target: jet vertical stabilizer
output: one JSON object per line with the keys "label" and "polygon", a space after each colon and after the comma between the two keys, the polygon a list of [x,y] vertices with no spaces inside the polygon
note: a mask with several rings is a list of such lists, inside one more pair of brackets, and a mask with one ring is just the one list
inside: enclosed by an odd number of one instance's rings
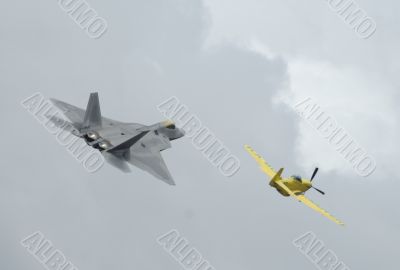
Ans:
{"label": "jet vertical stabilizer", "polygon": [[93,93],[91,93],[90,96],[84,117],[83,128],[88,129],[90,129],[103,126],[102,125],[102,120],[100,108],[99,97],[97,92]]}

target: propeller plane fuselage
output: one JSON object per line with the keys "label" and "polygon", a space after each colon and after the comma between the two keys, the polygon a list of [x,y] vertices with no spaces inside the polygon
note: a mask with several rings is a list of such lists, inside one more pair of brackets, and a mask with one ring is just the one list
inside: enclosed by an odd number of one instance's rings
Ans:
{"label": "propeller plane fuselage", "polygon": [[[291,176],[293,177],[282,179],[283,184],[289,188],[294,194],[298,195],[303,194],[307,191],[312,187],[312,184],[310,180],[302,179],[300,177],[296,176]],[[274,188],[282,195],[286,197],[292,196],[290,194],[278,185],[277,185],[276,181],[271,180],[269,184],[270,186]]]}

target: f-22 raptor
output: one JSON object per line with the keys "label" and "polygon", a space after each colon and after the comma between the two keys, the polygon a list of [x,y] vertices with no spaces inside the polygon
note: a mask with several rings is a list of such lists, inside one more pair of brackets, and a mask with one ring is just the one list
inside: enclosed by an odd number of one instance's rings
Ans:
{"label": "f-22 raptor", "polygon": [[149,173],[170,185],[175,185],[172,177],[162,157],[160,152],[171,147],[170,141],[178,139],[184,136],[184,131],[176,127],[174,123],[170,121],[165,121],[148,126],[135,123],[125,123],[102,117],[101,113],[98,92],[90,94],[89,102],[85,110],[55,99],[50,99],[55,106],[60,109],[63,114],[70,122],[66,126],[64,120],[54,117],[50,119],[54,124],[64,128],[68,126],[71,133],[85,140],[88,145],[100,151],[107,162],[124,172],[130,172],[129,163]]}

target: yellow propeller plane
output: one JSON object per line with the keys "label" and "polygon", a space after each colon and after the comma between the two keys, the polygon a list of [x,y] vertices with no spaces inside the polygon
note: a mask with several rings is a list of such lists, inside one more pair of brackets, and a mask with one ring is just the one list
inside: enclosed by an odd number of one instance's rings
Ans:
{"label": "yellow propeller plane", "polygon": [[315,169],[310,180],[304,179],[298,176],[292,176],[289,178],[282,178],[283,167],[277,172],[257,153],[249,146],[245,144],[245,148],[250,154],[257,162],[260,166],[261,170],[268,175],[271,179],[269,185],[276,189],[279,193],[286,197],[291,196],[303,203],[314,210],[320,213],[331,220],[340,225],[344,225],[344,223],[334,217],[314,203],[306,197],[303,194],[311,188],[312,188],[324,195],[325,193],[317,188],[313,187],[312,182],[318,171],[318,168]]}

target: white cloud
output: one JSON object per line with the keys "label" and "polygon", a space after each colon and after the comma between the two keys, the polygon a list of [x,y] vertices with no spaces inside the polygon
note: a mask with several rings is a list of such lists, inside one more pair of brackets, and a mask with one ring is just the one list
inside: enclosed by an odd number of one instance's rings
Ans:
{"label": "white cloud", "polygon": [[[397,109],[394,99],[394,90],[392,86],[374,74],[352,68],[337,67],[329,63],[297,58],[289,62],[290,86],[286,91],[280,94],[281,101],[292,107],[297,103],[309,97],[317,101],[324,112],[337,120],[339,126],[344,127],[355,140],[359,144],[366,149],[368,153],[374,156],[378,163],[391,163],[396,156],[393,150],[393,145],[399,144],[393,135],[397,133]],[[350,166],[334,149],[325,139],[321,138],[317,131],[304,120],[299,118],[298,157],[299,163],[307,167],[320,161],[328,169],[351,173]]]}

